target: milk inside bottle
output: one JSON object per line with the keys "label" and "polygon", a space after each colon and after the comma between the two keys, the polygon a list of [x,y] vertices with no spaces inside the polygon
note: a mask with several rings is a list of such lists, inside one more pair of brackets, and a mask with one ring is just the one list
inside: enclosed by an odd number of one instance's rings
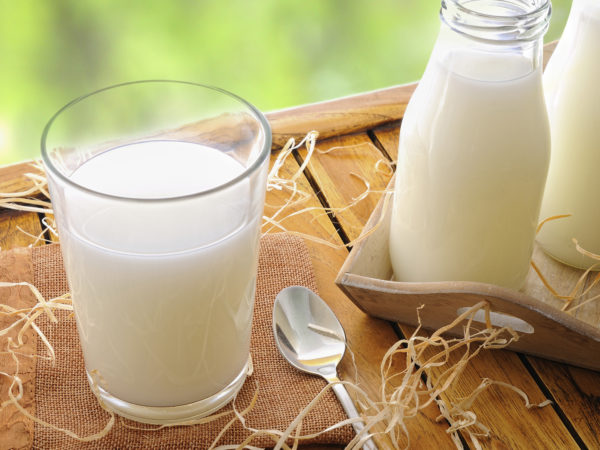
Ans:
{"label": "milk inside bottle", "polygon": [[[401,127],[399,153],[390,234],[390,255],[396,279],[400,281],[478,281],[519,289],[522,285],[528,272],[541,200],[549,162],[549,126],[542,92],[541,39],[547,27],[550,3],[539,1],[529,6],[517,1],[484,2],[451,0],[442,4],[442,24],[439,37],[423,77],[409,104]],[[530,29],[522,23],[531,11],[544,12]]]}
{"label": "milk inside bottle", "polygon": [[552,155],[547,184],[541,211],[541,219],[569,213],[570,217],[554,220],[545,224],[540,233],[538,240],[547,253],[566,264],[581,268],[587,268],[599,261],[590,258],[577,251],[573,239],[577,240],[584,249],[600,255],[600,207],[596,196],[600,190],[600,94],[598,87],[600,79],[600,2],[589,0],[575,0],[563,35],[547,66],[544,76],[544,86],[551,127],[552,145]]}

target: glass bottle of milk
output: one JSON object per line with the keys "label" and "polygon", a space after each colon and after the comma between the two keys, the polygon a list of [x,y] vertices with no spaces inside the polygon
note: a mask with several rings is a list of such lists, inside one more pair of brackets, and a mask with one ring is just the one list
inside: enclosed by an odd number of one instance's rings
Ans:
{"label": "glass bottle of milk", "polygon": [[542,86],[542,64],[543,36],[547,29],[551,8],[549,0],[442,0],[441,29],[426,70],[407,108],[401,127],[395,190],[390,233],[390,255],[396,279],[400,281],[478,281],[519,289],[527,276],[550,155],[549,127]]}
{"label": "glass bottle of milk", "polygon": [[600,81],[600,2],[596,0],[574,0],[569,18],[561,39],[547,66],[544,76],[544,87],[551,128],[552,146],[552,156],[540,218],[563,214],[572,214],[568,218],[547,222],[537,239],[547,253],[566,264],[585,269],[598,262],[581,254],[576,250],[573,238],[577,239],[582,247],[596,254],[600,254],[600,208],[598,198],[600,190],[600,92],[598,85]]}

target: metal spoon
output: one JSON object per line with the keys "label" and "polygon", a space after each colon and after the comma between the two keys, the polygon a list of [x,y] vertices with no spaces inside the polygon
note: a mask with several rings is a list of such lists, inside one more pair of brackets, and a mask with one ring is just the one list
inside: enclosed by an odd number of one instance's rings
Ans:
{"label": "metal spoon", "polygon": [[[346,346],[346,340],[343,328],[333,312],[329,307],[319,296],[309,289],[302,286],[291,286],[280,291],[275,300],[273,312],[273,327],[276,344],[280,352],[289,363],[300,370],[312,374],[321,376],[330,383],[340,382],[336,369],[345,352]],[[332,388],[349,418],[360,417],[350,397],[343,384],[337,383]],[[363,449],[372,450],[377,450],[375,443],[370,439],[363,444]],[[353,422],[352,426],[358,435],[364,428],[364,422]]]}

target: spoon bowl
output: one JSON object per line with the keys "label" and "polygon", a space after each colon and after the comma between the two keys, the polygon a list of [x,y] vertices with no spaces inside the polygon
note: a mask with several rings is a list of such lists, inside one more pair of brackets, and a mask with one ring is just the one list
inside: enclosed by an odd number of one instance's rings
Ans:
{"label": "spoon bowl", "polygon": [[[275,300],[273,311],[273,328],[276,345],[284,358],[292,365],[301,371],[320,376],[329,382],[333,384],[332,388],[349,418],[356,418],[360,417],[349,395],[337,376],[337,366],[345,353],[346,341],[344,330],[336,316],[326,303],[314,291],[302,286],[291,286],[280,291]],[[364,428],[363,421],[356,421],[351,424],[358,435]],[[376,446],[370,438],[363,443],[363,449],[376,450]]]}
{"label": "spoon bowl", "polygon": [[345,353],[346,345],[345,333],[341,325],[328,306],[320,297],[310,290],[300,286],[291,286],[281,291],[276,299],[273,312],[273,322],[275,338],[279,350],[282,354],[293,366],[302,371],[327,378],[336,376],[336,368]]}

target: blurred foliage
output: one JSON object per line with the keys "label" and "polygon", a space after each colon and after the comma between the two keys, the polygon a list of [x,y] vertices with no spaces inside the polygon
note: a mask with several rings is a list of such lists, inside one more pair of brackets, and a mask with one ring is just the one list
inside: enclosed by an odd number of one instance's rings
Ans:
{"label": "blurred foliage", "polygon": [[[265,111],[357,93],[416,80],[422,73],[437,35],[439,0],[130,0],[0,0],[0,164],[38,156],[42,128],[54,112],[73,98],[111,84],[138,79],[176,79],[216,85],[236,93]],[[555,0],[552,25],[546,40],[558,39],[566,20],[571,0]]]}

